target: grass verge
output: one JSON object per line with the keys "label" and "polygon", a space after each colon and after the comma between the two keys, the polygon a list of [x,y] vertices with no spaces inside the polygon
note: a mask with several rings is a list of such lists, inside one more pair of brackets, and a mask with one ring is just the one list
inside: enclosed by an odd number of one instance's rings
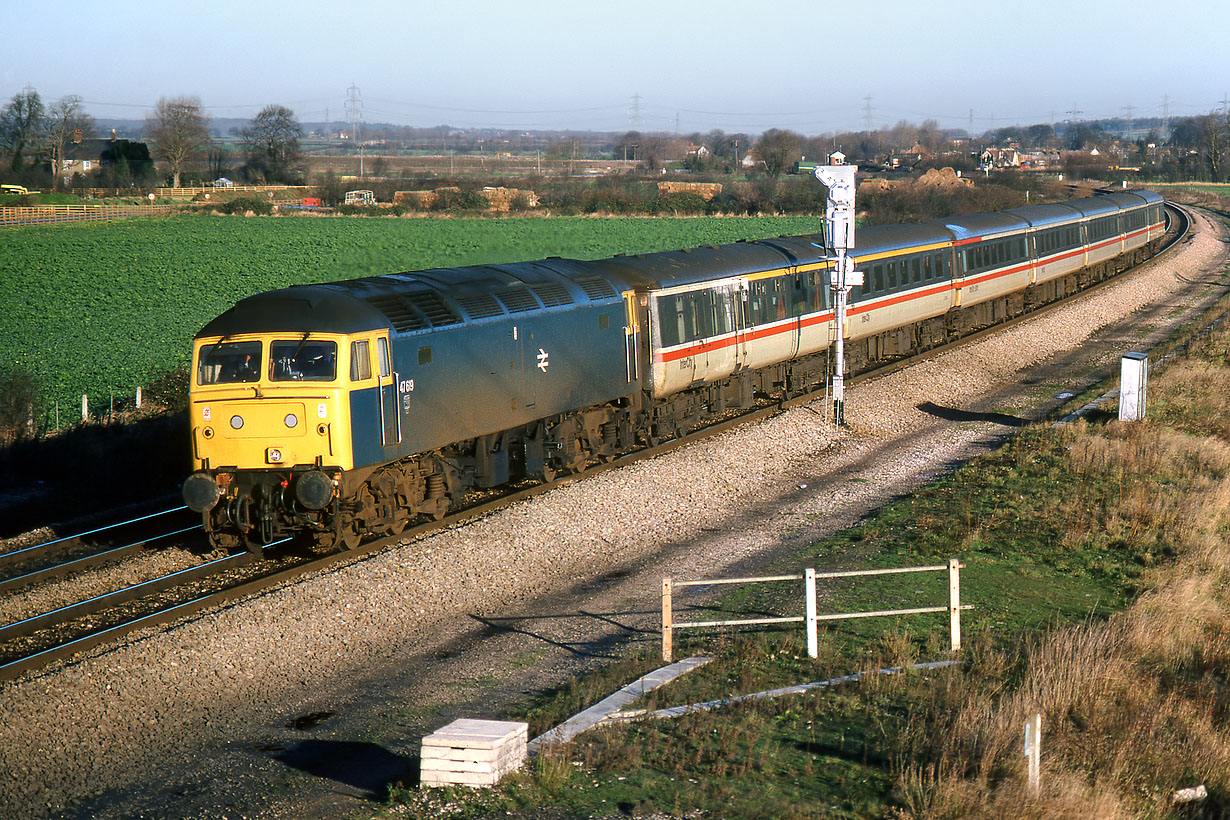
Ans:
{"label": "grass verge", "polygon": [[[867,677],[862,683],[738,705],[668,721],[638,720],[584,733],[490,791],[393,789],[389,813],[414,817],[605,817],[638,816],[773,818],[845,817],[930,818],[969,817],[1221,817],[1230,812],[1230,421],[1230,329],[1223,329],[1151,381],[1149,420],[1034,428],[919,492],[887,506],[854,528],[813,545],[776,571],[931,564],[953,555],[963,560],[962,599],[978,607],[967,615],[962,664],[939,672]],[[644,705],[650,709],[702,701],[944,656],[947,625],[928,615],[908,619],[855,621],[823,631],[818,658],[807,658],[798,630],[692,635],[677,641],[676,654],[713,654],[716,661],[654,692]],[[944,574],[858,580],[829,586],[822,593],[821,610],[839,611],[920,606],[944,602]],[[647,653],[599,671],[508,717],[530,720],[532,737],[660,663]],[[725,595],[711,606],[722,613],[798,614],[801,595],[755,587]],[[1038,794],[1029,790],[1021,748],[1023,727],[1034,712],[1043,715],[1042,781]],[[1173,802],[1174,790],[1203,783],[1209,796],[1197,805]]]}

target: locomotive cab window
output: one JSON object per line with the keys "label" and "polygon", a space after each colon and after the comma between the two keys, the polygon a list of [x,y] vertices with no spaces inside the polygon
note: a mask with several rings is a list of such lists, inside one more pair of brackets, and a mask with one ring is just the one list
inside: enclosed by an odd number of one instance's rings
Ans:
{"label": "locomotive cab window", "polygon": [[270,346],[271,371],[270,378],[274,381],[333,381],[337,375],[337,344],[332,341],[302,339],[273,341]]}
{"label": "locomotive cab window", "polygon": [[261,378],[261,343],[257,341],[250,342],[227,342],[202,346],[199,355],[197,378],[197,385],[207,385],[256,382]]}
{"label": "locomotive cab window", "polygon": [[357,340],[351,342],[351,366],[350,375],[351,381],[362,381],[372,378],[370,344],[369,340]]}

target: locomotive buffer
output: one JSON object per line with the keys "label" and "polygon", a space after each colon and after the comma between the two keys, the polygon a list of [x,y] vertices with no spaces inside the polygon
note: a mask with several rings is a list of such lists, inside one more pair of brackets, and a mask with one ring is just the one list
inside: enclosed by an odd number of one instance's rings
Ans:
{"label": "locomotive buffer", "polygon": [[834,372],[832,376],[834,420],[837,425],[844,426],[844,383],[845,361],[844,341],[848,299],[851,287],[863,285],[863,272],[851,270],[852,262],[847,252],[855,247],[855,166],[845,165],[843,156],[836,152],[829,159],[835,164],[815,167],[814,175],[828,189],[824,229],[824,247],[828,260],[834,264],[831,270],[831,286],[834,292],[834,319],[836,327]]}

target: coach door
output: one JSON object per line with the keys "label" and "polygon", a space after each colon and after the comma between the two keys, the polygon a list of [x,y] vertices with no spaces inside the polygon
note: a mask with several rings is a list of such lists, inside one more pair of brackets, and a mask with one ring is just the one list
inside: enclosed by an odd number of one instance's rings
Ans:
{"label": "coach door", "polygon": [[751,324],[751,310],[749,302],[750,290],[748,281],[744,279],[738,279],[734,286],[732,296],[734,314],[735,352],[734,371],[738,371],[748,368],[749,354],[748,348]]}

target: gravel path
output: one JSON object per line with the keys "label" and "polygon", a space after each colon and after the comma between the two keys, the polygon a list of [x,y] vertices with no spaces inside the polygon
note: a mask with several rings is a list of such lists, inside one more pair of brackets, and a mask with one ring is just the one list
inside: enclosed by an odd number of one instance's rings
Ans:
{"label": "gravel path", "polygon": [[[1012,434],[1012,418],[1041,418],[1057,405],[1056,382],[1074,392],[1115,370],[1119,356],[1180,323],[1187,310],[1225,291],[1199,282],[1221,276],[1227,254],[1221,226],[1202,218],[1181,252],[1046,317],[848,391],[849,432],[838,434],[808,407],[570,485],[492,515],[129,641],[0,689],[0,817],[328,817],[367,812],[387,781],[413,777],[418,737],[458,716],[493,717],[527,692],[556,685],[630,640],[655,642],[660,576],[693,577],[748,568],[855,522],[875,507]],[[998,421],[945,421],[934,407],[956,409]]]}

